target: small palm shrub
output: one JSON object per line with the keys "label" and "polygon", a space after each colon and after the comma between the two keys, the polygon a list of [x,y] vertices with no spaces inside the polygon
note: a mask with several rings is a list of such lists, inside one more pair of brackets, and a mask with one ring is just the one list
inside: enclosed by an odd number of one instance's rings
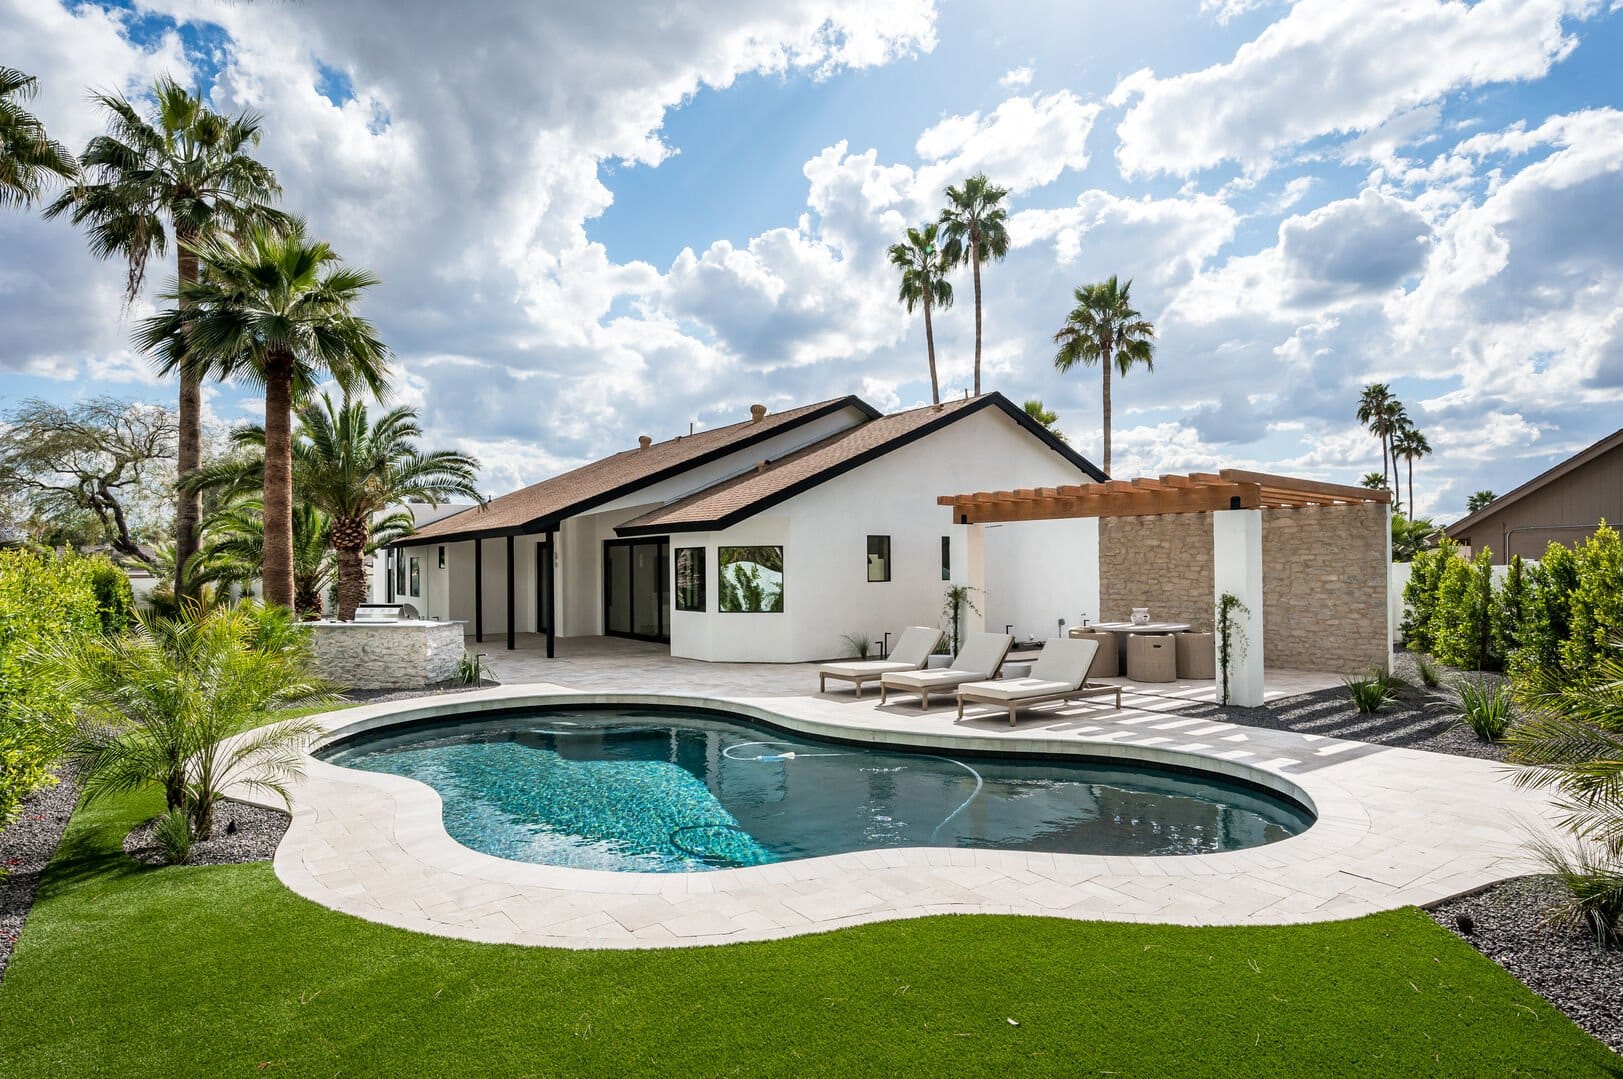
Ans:
{"label": "small palm shrub", "polygon": [[1352,701],[1360,713],[1371,714],[1379,712],[1397,697],[1396,686],[1390,676],[1378,671],[1363,677],[1347,677],[1342,680],[1350,693]]}
{"label": "small palm shrub", "polygon": [[1548,876],[1561,885],[1566,896],[1546,913],[1550,924],[1566,930],[1587,932],[1594,937],[1597,947],[1606,948],[1623,944],[1623,865],[1608,859],[1591,845],[1581,844],[1577,852],[1572,854],[1553,843],[1535,844],[1535,849],[1547,866]]}
{"label": "small palm shrub", "polygon": [[1512,690],[1508,683],[1494,682],[1481,678],[1461,680],[1455,691],[1459,707],[1458,720],[1473,731],[1480,740],[1487,742],[1502,741],[1515,720]]}
{"label": "small palm shrub", "polygon": [[288,784],[301,774],[300,750],[321,728],[307,719],[275,720],[280,711],[333,701],[331,688],[308,674],[309,638],[286,609],[245,604],[233,609],[219,608],[178,620],[139,616],[131,632],[118,636],[82,636],[58,641],[38,655],[37,673],[60,687],[74,704],[75,718],[64,734],[65,755],[81,769],[86,801],[155,784],[163,788],[167,811],[184,810],[190,818],[192,838],[210,837],[214,806],[233,784],[288,799]]}
{"label": "small palm shrub", "polygon": [[165,862],[172,865],[184,864],[190,861],[192,846],[191,818],[184,807],[178,807],[167,811],[155,821],[152,836]]}

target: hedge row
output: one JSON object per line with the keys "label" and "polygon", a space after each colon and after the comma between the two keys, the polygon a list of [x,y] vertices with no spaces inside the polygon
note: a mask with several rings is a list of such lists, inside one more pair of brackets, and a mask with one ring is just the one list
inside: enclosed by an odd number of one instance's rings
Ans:
{"label": "hedge row", "polygon": [[1484,548],[1468,561],[1450,540],[1416,556],[1405,593],[1405,639],[1411,650],[1429,653],[1444,664],[1468,670],[1509,670],[1514,674],[1535,669],[1581,674],[1623,639],[1623,538],[1603,522],[1595,534],[1572,549],[1552,542],[1537,564],[1513,558],[1501,582],[1494,581],[1490,551]]}
{"label": "hedge row", "polygon": [[66,635],[120,631],[128,625],[134,603],[125,574],[106,560],[11,550],[0,552],[0,821],[7,820],[23,797],[48,780],[53,744],[49,722],[22,718],[44,716],[66,721],[70,714],[70,702],[56,686],[32,677],[27,657],[37,647]]}

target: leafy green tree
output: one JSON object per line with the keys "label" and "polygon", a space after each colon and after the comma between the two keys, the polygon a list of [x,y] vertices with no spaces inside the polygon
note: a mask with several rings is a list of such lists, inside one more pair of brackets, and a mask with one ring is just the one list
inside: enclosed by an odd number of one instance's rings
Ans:
{"label": "leafy green tree", "polygon": [[1132,305],[1130,294],[1132,281],[1120,285],[1115,275],[1105,281],[1076,288],[1072,293],[1076,303],[1062,327],[1054,336],[1054,342],[1060,346],[1053,362],[1057,371],[1066,372],[1076,365],[1091,366],[1097,362],[1102,369],[1103,471],[1109,476],[1112,466],[1112,419],[1111,372],[1113,365],[1124,378],[1134,365],[1142,365],[1146,371],[1153,371],[1155,328]]}
{"label": "leafy green tree", "polygon": [[1496,500],[1498,496],[1493,491],[1484,489],[1473,493],[1467,499],[1467,512],[1474,513],[1485,508]]}
{"label": "leafy green tree", "polygon": [[60,684],[75,703],[76,719],[65,741],[66,756],[80,767],[87,801],[156,784],[164,790],[167,809],[183,808],[191,818],[193,836],[204,840],[212,834],[213,810],[227,788],[236,785],[288,799],[288,784],[302,773],[300,750],[321,728],[307,719],[276,720],[281,711],[335,700],[329,687],[308,673],[309,640],[292,626],[286,613],[245,604],[180,619],[142,618],[131,632],[120,636],[80,635],[60,640],[39,653],[37,669]]}
{"label": "leafy green tree", "polygon": [[1065,435],[1056,426],[1058,418],[1057,413],[1047,408],[1040,399],[1034,398],[1025,401],[1022,408],[1028,416],[1055,436],[1063,441],[1068,441]]}
{"label": "leafy green tree", "polygon": [[1416,552],[1412,558],[1411,573],[1404,590],[1405,619],[1402,627],[1405,641],[1412,652],[1433,653],[1434,643],[1431,633],[1431,622],[1443,571],[1450,561],[1458,557],[1457,545],[1445,537],[1436,548]]}
{"label": "leafy green tree", "polygon": [[972,268],[975,303],[975,342],[973,392],[978,396],[981,392],[982,338],[982,296],[981,265],[990,260],[1002,260],[1008,253],[1007,207],[1003,204],[1009,193],[1007,189],[991,184],[985,175],[977,173],[958,186],[949,186],[946,190],[948,206],[941,211],[939,223],[945,234],[944,254],[946,263],[952,267],[968,263]]}
{"label": "leafy green tree", "polygon": [[1415,460],[1431,454],[1432,448],[1425,436],[1405,419],[1404,423],[1393,435],[1392,446],[1394,457],[1394,464],[1399,457],[1407,463],[1407,499],[1408,512],[1412,515],[1415,511],[1413,476]]}
{"label": "leafy green tree", "polygon": [[1571,638],[1572,596],[1578,586],[1577,560],[1569,547],[1551,542],[1538,563],[1527,572],[1527,595],[1520,631],[1520,647],[1512,659],[1512,672],[1519,682],[1537,671],[1549,672],[1564,669],[1563,646]]}
{"label": "leafy green tree", "polygon": [[904,304],[909,314],[920,305],[923,309],[933,404],[940,404],[939,382],[933,331],[932,310],[950,308],[954,298],[951,283],[945,278],[951,267],[944,250],[938,243],[938,225],[931,223],[919,228],[908,228],[906,243],[893,244],[888,250],[889,262],[902,272],[897,301]]}
{"label": "leafy green tree", "polygon": [[1466,670],[1479,670],[1492,665],[1492,656],[1486,652],[1492,642],[1492,583],[1491,552],[1484,547],[1470,562],[1454,553],[1443,562],[1428,628],[1432,653],[1443,663]]}
{"label": "leafy green tree", "polygon": [[[119,258],[126,267],[125,298],[130,303],[139,295],[150,259],[164,254],[174,239],[181,308],[192,302],[186,293],[198,280],[199,266],[196,245],[221,235],[241,233],[251,227],[279,226],[290,219],[270,205],[282,192],[271,170],[250,155],[260,138],[261,118],[247,111],[229,119],[210,110],[200,98],[166,77],[153,85],[153,114],[146,118],[121,94],[98,94],[93,97],[107,115],[107,132],[92,139],[80,157],[83,179],[46,208],[46,217],[68,214],[72,223],[86,227],[91,253],[100,258]],[[188,356],[185,341],[175,334],[164,370],[179,373],[178,473],[182,481],[202,463],[202,382],[208,370]],[[202,504],[183,486],[175,504],[176,573],[181,573],[196,550]],[[174,585],[178,596],[194,595],[178,575]]]}
{"label": "leafy green tree", "polygon": [[378,280],[367,271],[336,266],[339,257],[327,244],[307,238],[300,225],[278,230],[254,226],[240,238],[207,239],[195,247],[204,270],[200,279],[181,288],[179,307],[143,322],[138,338],[144,349],[162,349],[179,334],[184,335],[186,353],[224,377],[246,377],[265,388],[264,506],[265,510],[264,595],[269,602],[291,607],[294,601],[292,563],[292,414],[295,401],[307,397],[325,375],[333,378],[346,393],[364,387],[380,397],[385,393],[388,351],[369,322],[354,312],[361,295]]}
{"label": "leafy green tree", "polygon": [[1496,594],[1494,602],[1494,650],[1507,665],[1522,647],[1523,626],[1528,616],[1529,584],[1527,567],[1520,556],[1513,556],[1508,565],[1503,584]]}
{"label": "leafy green tree", "polygon": [[1623,639],[1623,538],[1603,521],[1597,531],[1577,547],[1575,552],[1576,586],[1571,593],[1569,634],[1562,647],[1562,662],[1569,671],[1585,671],[1610,652],[1614,640]]}
{"label": "leafy green tree", "polygon": [[33,99],[38,89],[37,77],[0,65],[0,206],[27,206],[39,198],[48,183],[54,179],[71,180],[77,175],[77,164],[71,153],[59,143],[49,138],[43,123],[22,106],[22,102]]}

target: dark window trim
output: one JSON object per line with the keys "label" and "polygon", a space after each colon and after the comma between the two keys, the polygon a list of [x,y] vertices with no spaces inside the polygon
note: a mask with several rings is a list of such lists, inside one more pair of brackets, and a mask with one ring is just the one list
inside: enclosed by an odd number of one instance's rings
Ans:
{"label": "dark window trim", "polygon": [[[865,559],[866,580],[870,583],[890,583],[892,579],[892,545],[891,536],[887,534],[871,534],[866,537]],[[876,540],[882,541],[882,550],[881,554],[884,576],[876,578],[874,574],[874,548]]]}
{"label": "dark window trim", "polygon": [[[707,568],[708,547],[700,546],[685,546],[671,548],[673,579],[673,610],[685,613],[708,613]],[[683,606],[683,593],[678,580],[674,579],[674,575],[679,572],[680,563],[684,552],[696,552],[698,563],[696,578],[697,596],[697,606]]]}
{"label": "dark window trim", "polygon": [[951,535],[942,535],[941,540],[941,581],[951,581]]}
{"label": "dark window trim", "polygon": [[[717,547],[717,576],[718,580],[717,599],[717,614],[767,614],[774,615],[786,613],[787,605],[786,585],[787,581],[787,561],[785,555],[786,544],[746,544],[735,543]],[[780,571],[779,593],[782,606],[778,611],[730,611],[723,608],[721,601],[721,578],[723,573],[722,554],[724,550],[770,547],[778,549],[780,560],[785,564]]]}

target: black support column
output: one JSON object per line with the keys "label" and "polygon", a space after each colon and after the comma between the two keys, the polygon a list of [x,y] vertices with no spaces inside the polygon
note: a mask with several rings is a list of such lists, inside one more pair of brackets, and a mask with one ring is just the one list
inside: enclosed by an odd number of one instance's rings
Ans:
{"label": "black support column", "polygon": [[482,539],[475,538],[474,543],[474,556],[475,598],[474,609],[475,635],[476,643],[483,643],[483,575],[482,552]]}
{"label": "black support column", "polygon": [[515,537],[510,534],[506,537],[506,646],[508,650],[516,650],[515,591]]}

